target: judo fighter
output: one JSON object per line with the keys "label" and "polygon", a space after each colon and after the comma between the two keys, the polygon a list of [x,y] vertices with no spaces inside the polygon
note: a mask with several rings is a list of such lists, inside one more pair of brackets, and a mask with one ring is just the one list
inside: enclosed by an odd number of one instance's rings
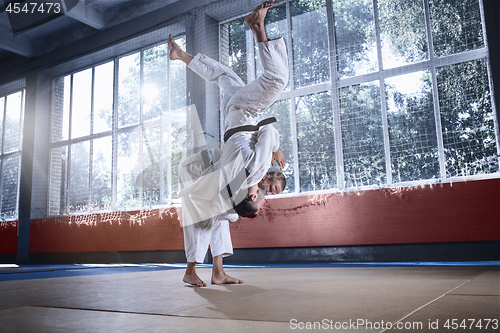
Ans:
{"label": "judo fighter", "polygon": [[270,123],[277,120],[273,118],[261,120],[264,111],[276,101],[288,83],[288,64],[284,39],[268,40],[264,25],[264,19],[274,0],[259,5],[244,21],[257,37],[260,58],[264,71],[262,75],[247,85],[229,68],[202,54],[198,54],[194,57],[180,49],[170,34],[169,41],[170,59],[183,61],[187,66],[205,80],[218,84],[220,91],[220,103],[225,121],[224,125],[225,133],[222,149],[207,149],[192,155],[182,161],[179,168],[180,192],[185,249],[188,264],[183,282],[197,286],[207,286],[196,274],[195,266],[197,262],[202,263],[209,245],[213,257],[212,284],[238,284],[244,282],[226,274],[223,268],[222,257],[232,255],[233,251],[228,222],[235,222],[239,216],[254,217],[264,208],[266,194],[278,194],[285,188],[285,179],[280,172],[267,172],[274,160],[281,169],[285,167],[285,156],[279,148],[279,134]]}

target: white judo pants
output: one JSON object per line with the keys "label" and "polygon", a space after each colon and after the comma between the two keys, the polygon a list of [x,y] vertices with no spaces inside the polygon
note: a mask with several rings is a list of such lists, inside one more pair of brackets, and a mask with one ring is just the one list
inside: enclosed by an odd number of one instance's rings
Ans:
{"label": "white judo pants", "polygon": [[263,74],[247,85],[242,81],[232,69],[202,54],[197,54],[187,66],[208,82],[216,83],[220,89],[220,105],[225,121],[224,131],[236,127],[246,125],[255,125],[260,121],[265,110],[278,99],[288,82],[288,64],[286,46],[283,38],[258,43],[260,60],[264,70]]}
{"label": "white judo pants", "polygon": [[213,257],[221,255],[225,257],[233,254],[233,249],[230,235],[229,224],[229,220],[223,215],[219,215],[204,221],[189,225],[183,227],[185,252],[187,260],[187,262],[192,262],[203,263],[209,245],[210,245],[211,253]]}
{"label": "white judo pants", "polygon": [[[275,102],[288,83],[288,64],[286,48],[283,38],[259,43],[259,50],[260,60],[264,70],[262,75],[247,85],[242,81],[232,69],[202,54],[197,54],[189,63],[188,67],[208,82],[216,83],[220,87],[221,109],[224,115],[225,123],[224,130],[245,125],[256,125],[261,119],[263,114],[268,107]],[[209,245],[213,257],[220,255],[228,256],[233,254],[233,250],[229,227],[229,220],[227,214],[223,214],[210,219],[184,227],[184,243],[187,261],[202,263]]]}

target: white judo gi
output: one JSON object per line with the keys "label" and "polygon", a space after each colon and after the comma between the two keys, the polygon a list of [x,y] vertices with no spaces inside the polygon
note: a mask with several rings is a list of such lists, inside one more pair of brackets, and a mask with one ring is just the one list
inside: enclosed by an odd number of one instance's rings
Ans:
{"label": "white judo gi", "polygon": [[[179,174],[181,189],[182,215],[186,256],[188,262],[203,262],[209,244],[213,256],[227,256],[233,253],[229,229],[229,221],[234,222],[238,217],[232,210],[232,203],[227,196],[226,186],[229,182],[236,205],[246,196],[247,188],[258,183],[265,175],[272,162],[272,153],[279,149],[279,134],[272,125],[266,125],[253,132],[239,132],[231,136],[223,146],[222,151],[212,150],[213,165],[204,164],[201,152],[189,157],[180,164]],[[284,39],[279,39],[258,43],[260,59],[265,73],[247,85],[228,67],[202,54],[197,54],[190,62],[188,67],[207,81],[219,84],[221,98],[221,108],[225,121],[225,131],[237,127],[247,125],[257,125],[266,109],[274,103],[288,84],[288,63]],[[245,180],[237,182],[236,187],[231,184],[243,174]]]}

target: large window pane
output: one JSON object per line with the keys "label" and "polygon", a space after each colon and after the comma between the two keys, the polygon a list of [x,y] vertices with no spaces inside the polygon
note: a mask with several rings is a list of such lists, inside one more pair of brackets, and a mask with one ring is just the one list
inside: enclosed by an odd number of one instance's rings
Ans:
{"label": "large window pane", "polygon": [[5,121],[4,146],[4,152],[8,152],[15,151],[20,149],[21,140],[21,120],[23,97],[23,92],[18,92],[7,96],[6,109],[4,123]]}
{"label": "large window pane", "polygon": [[300,87],[330,81],[330,75],[328,37],[328,31],[326,9],[324,0],[317,0],[311,1],[299,0],[291,3],[290,8],[292,19],[292,30],[294,74],[295,87]]}
{"label": "large window pane", "polygon": [[119,74],[118,107],[118,125],[121,127],[138,123],[140,119],[140,53],[136,53],[119,59]]}
{"label": "large window pane", "polygon": [[313,94],[297,98],[296,109],[298,146],[300,191],[310,191],[333,188],[336,188],[336,168],[334,142],[333,117],[331,92],[322,92],[324,93]]}
{"label": "large window pane", "polygon": [[443,56],[466,51],[477,49],[484,46],[479,0],[429,0],[430,12],[434,47],[436,56]]}
{"label": "large window pane", "polygon": [[91,109],[92,87],[92,70],[91,68],[77,73],[73,75],[72,103],[71,120],[72,118],[71,137],[74,138],[85,136],[90,134]]}
{"label": "large window pane", "polygon": [[[5,97],[0,97],[0,130],[1,128],[3,132],[3,122],[5,107]],[[1,148],[3,137],[3,135],[0,135],[0,146]]]}
{"label": "large window pane", "polygon": [[397,182],[428,179],[439,177],[439,167],[435,117],[434,116],[431,79],[429,70],[385,79],[387,102],[390,146],[393,182]]}
{"label": "large window pane", "polygon": [[161,113],[167,111],[168,107],[168,98],[169,98],[167,81],[168,77],[168,44],[162,44],[151,48],[144,50],[144,83],[142,89],[143,117],[143,121],[145,121],[159,117]]}
{"label": "large window pane", "polygon": [[16,153],[3,159],[2,172],[2,197],[1,206],[2,216],[2,220],[7,219],[13,219],[17,217],[17,207],[19,188],[19,180],[20,158],[20,153]]}
{"label": "large window pane", "polygon": [[[281,170],[286,177],[286,188],[282,191],[285,193],[294,192],[295,188],[294,169],[293,139],[291,131],[290,121],[291,105],[290,100],[282,100],[275,103],[266,111],[264,118],[272,117],[276,117],[277,122],[272,124],[280,134],[280,148],[283,152],[286,158],[286,164],[285,169]],[[274,167],[278,170],[280,167]]]}
{"label": "large window pane", "polygon": [[346,188],[350,188],[371,185],[377,185],[386,182],[386,174],[384,144],[382,125],[382,119],[380,95],[380,84],[376,81],[340,89],[340,98],[344,164],[345,184]]}
{"label": "large window pane", "polygon": [[143,189],[143,206],[149,207],[160,204],[162,200],[161,194],[164,187],[161,169],[161,130],[160,126],[156,126],[145,128],[142,132],[143,137],[142,160],[142,166],[140,175],[136,180],[137,185]]}
{"label": "large window pane", "polygon": [[378,0],[380,24],[380,31],[382,47],[383,65],[384,68],[392,68],[414,62],[422,61],[428,59],[428,51],[424,7],[424,2],[421,0]]}
{"label": "large window pane", "polygon": [[51,116],[51,137],[53,142],[65,140],[69,139],[69,119],[71,103],[71,86],[72,76],[68,74],[67,76],[53,79],[52,84]]}
{"label": "large window pane", "polygon": [[0,221],[13,220],[18,218],[19,185],[20,179],[20,167],[23,125],[24,103],[25,89],[8,95],[0,97],[0,147],[2,147],[2,151],[0,151]]}
{"label": "large window pane", "polygon": [[91,202],[94,209],[100,209],[109,208],[111,203],[112,189],[111,174],[112,176],[112,138],[110,136],[94,140],[93,141],[92,170],[92,198]]}
{"label": "large window pane", "polygon": [[350,1],[338,0],[333,0],[335,27],[335,34],[337,58],[337,64],[340,78],[348,77],[365,74],[377,70],[378,66],[374,22],[373,5],[372,0],[354,0]]}
{"label": "large window pane", "polygon": [[447,176],[462,176],[498,172],[499,170],[492,106],[486,66],[486,58],[438,68],[437,75],[440,107],[446,163]]}
{"label": "large window pane", "polygon": [[176,199],[179,191],[178,169],[186,146],[186,111],[178,108],[177,112],[173,112],[170,117],[164,117],[163,136],[163,155],[164,153],[163,163],[165,192],[164,194],[165,198]]}
{"label": "large window pane", "polygon": [[222,39],[227,38],[226,42],[228,49],[226,50],[227,54],[228,65],[244,82],[248,82],[249,73],[247,73],[248,64],[247,63],[247,49],[248,39],[251,40],[251,31],[244,22],[244,18],[240,18],[224,25],[222,30],[227,32],[221,36]]}
{"label": "large window pane", "polygon": [[69,127],[71,103],[71,93],[72,89],[71,88],[72,76],[68,76],[64,77],[63,85],[63,112],[61,121],[62,125],[62,131],[61,140],[67,140],[69,137]]}
{"label": "large window pane", "polygon": [[113,118],[112,119],[113,111],[113,84],[114,62],[112,61],[96,67],[95,67],[94,90],[94,116],[93,133],[99,133],[111,130]]}
{"label": "large window pane", "polygon": [[70,179],[69,196],[70,211],[86,211],[89,207],[89,193],[90,175],[89,166],[90,144],[89,140],[84,142],[81,142],[71,145]]}
{"label": "large window pane", "polygon": [[[186,79],[186,66],[179,61],[171,61],[170,63],[169,81],[173,83],[170,86],[170,110],[177,110],[183,108],[187,106]],[[176,39],[176,41],[181,49],[185,51],[185,37]],[[165,81],[165,88],[167,83]]]}
{"label": "large window pane", "polygon": [[65,213],[66,209],[67,181],[67,176],[68,146],[51,149],[49,196],[49,215],[55,215]]}
{"label": "large window pane", "polygon": [[118,160],[117,165],[118,169],[117,178],[117,207],[121,209],[132,208],[137,208],[140,206],[139,197],[139,188],[136,183],[136,178],[141,169],[141,158],[140,154],[141,134],[140,129],[135,131],[118,135]]}

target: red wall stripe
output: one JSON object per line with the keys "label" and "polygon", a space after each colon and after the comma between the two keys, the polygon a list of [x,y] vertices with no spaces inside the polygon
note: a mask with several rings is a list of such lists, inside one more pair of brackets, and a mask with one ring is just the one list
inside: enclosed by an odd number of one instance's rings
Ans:
{"label": "red wall stripe", "polygon": [[[268,200],[269,206],[262,215],[254,219],[242,219],[230,225],[234,248],[296,247],[389,244],[500,240],[500,179],[490,179],[394,190],[390,189],[371,190],[358,193],[305,196]],[[183,235],[174,208],[141,212],[135,212],[53,218],[32,220],[30,232],[30,253],[179,250],[183,249]],[[0,253],[17,253],[17,223],[2,223],[0,227]]]}
{"label": "red wall stripe", "polygon": [[18,224],[16,220],[11,222],[0,222],[0,254],[13,254],[17,253],[17,232]]}
{"label": "red wall stripe", "polygon": [[489,240],[500,240],[500,179],[446,184],[396,190],[376,190],[344,195],[336,194],[275,200],[270,200],[270,205],[262,218],[237,222],[233,229],[233,244],[239,248],[264,247],[340,246],[350,245],[478,241]]}

